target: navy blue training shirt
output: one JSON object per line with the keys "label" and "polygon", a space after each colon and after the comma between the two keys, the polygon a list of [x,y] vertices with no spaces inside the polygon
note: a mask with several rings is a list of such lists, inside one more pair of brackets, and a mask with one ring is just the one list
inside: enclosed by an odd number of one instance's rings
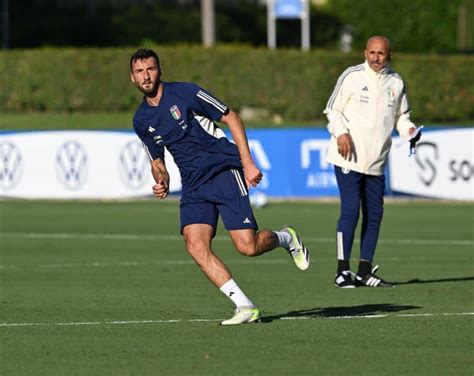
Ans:
{"label": "navy blue training shirt", "polygon": [[242,169],[238,147],[225,137],[225,133],[212,122],[220,121],[223,116],[229,113],[228,107],[208,92],[197,85],[192,83],[170,82],[162,82],[163,92],[158,106],[150,106],[145,98],[137,109],[133,121],[135,132],[141,140],[150,160],[159,158],[164,160],[164,147],[166,147],[173,157],[181,175],[183,193],[187,192],[206,182],[218,173],[231,168]]}

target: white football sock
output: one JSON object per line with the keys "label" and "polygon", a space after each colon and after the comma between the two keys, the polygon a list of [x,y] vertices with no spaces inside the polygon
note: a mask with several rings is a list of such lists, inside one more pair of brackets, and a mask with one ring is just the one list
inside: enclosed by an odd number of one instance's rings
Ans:
{"label": "white football sock", "polygon": [[243,292],[232,278],[223,285],[219,289],[228,297],[229,297],[236,306],[237,307],[254,307],[254,305]]}
{"label": "white football sock", "polygon": [[291,235],[288,232],[284,231],[273,231],[273,232],[278,238],[278,240],[279,246],[284,248],[288,250],[290,247],[290,246],[292,239]]}

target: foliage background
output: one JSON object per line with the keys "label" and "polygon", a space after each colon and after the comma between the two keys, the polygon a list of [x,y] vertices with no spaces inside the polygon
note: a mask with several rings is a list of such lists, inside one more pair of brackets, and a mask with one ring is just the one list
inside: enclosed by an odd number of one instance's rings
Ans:
{"label": "foliage background", "polygon": [[[201,43],[201,33],[200,0],[16,0],[10,2],[11,34],[11,48],[27,48],[45,46],[113,46],[136,45],[151,42],[158,44]],[[471,17],[474,12],[474,0],[329,0],[322,5],[311,5],[311,47],[336,47],[343,28],[351,26],[354,36],[354,45],[358,50],[363,46],[368,36],[379,33],[392,37],[397,51],[416,52],[457,52],[458,12],[461,6],[466,7]],[[261,0],[215,0],[216,18],[216,36],[218,43],[242,43],[257,46],[266,46],[266,7]],[[298,47],[300,43],[300,22],[296,20],[278,20],[278,45]],[[470,26],[471,37],[474,28]]]}
{"label": "foliage background", "polygon": [[[208,49],[193,45],[170,46],[152,45],[159,53],[163,68],[165,81],[194,81],[209,90],[237,111],[247,107],[267,110],[269,117],[278,116],[284,119],[303,120],[321,119],[323,110],[338,77],[348,65],[357,64],[363,60],[361,52],[345,54],[336,51],[314,50],[303,54],[297,49],[283,49],[270,51],[265,48],[252,48],[248,46],[229,45]],[[129,80],[129,57],[135,51],[135,47],[121,48],[53,48],[14,50],[0,53],[1,88],[0,93],[0,111],[7,112],[98,112],[133,111],[142,97]],[[406,79],[414,120],[438,122],[443,121],[462,121],[474,118],[474,57],[463,55],[426,55],[401,53],[395,55],[393,67]]]}
{"label": "foliage background", "polygon": [[[322,5],[311,7],[311,50],[303,54],[300,50],[300,22],[296,20],[279,20],[277,26],[279,50],[269,51],[266,47],[266,8],[263,1],[255,0],[215,0],[217,48],[205,49],[200,47],[201,35],[200,0],[16,0],[10,2],[11,33],[10,38],[11,49],[0,52],[0,113],[49,112],[129,112],[134,110],[140,95],[129,82],[128,61],[130,54],[140,46],[155,47],[162,57],[166,80],[194,81],[206,88],[237,110],[249,107],[264,111],[268,119],[310,121],[322,119],[322,111],[338,77],[347,66],[363,61],[362,52],[367,37],[374,34],[386,34],[392,39],[394,50],[393,68],[403,76],[407,85],[414,119],[426,122],[461,122],[474,120],[474,57],[458,48],[458,16],[463,8],[472,21],[474,12],[474,0],[344,0],[329,0]],[[348,54],[339,53],[340,32],[349,28],[353,35],[353,52]],[[467,41],[474,40],[470,25]]]}

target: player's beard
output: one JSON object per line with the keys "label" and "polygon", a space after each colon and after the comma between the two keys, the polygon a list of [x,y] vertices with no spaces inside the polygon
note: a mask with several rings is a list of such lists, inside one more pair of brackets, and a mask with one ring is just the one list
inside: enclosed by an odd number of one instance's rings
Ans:
{"label": "player's beard", "polygon": [[[150,81],[145,81],[144,83],[137,85],[138,89],[147,96],[150,97],[154,97],[157,93],[160,82],[160,80],[157,80],[157,81],[153,83]],[[152,85],[147,88],[144,86],[148,84],[148,83],[152,83]]]}

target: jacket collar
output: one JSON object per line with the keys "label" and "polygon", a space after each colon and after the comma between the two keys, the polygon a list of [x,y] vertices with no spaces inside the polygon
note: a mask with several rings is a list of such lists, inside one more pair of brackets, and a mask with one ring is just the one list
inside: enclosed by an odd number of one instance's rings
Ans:
{"label": "jacket collar", "polygon": [[388,63],[383,69],[382,68],[379,72],[375,72],[370,66],[367,61],[368,60],[365,60],[364,65],[366,71],[370,73],[368,74],[374,75],[375,77],[386,75],[390,70]]}

